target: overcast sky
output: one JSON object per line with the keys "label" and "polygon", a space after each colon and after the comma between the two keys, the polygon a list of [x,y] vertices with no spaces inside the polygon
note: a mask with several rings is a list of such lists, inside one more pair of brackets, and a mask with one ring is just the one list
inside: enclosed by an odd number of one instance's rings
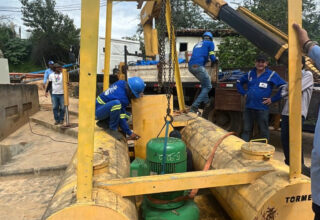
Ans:
{"label": "overcast sky", "polygon": [[[112,38],[119,38],[127,36],[131,36],[135,34],[137,27],[138,23],[140,22],[139,17],[140,10],[137,9],[137,2],[114,2],[113,5],[112,32]],[[20,13],[21,4],[19,0],[0,0],[0,16],[9,16],[11,21],[17,26],[17,31],[20,26],[22,30],[22,37],[25,38],[28,36],[26,32],[26,27],[24,27],[21,18],[21,11]],[[56,9],[62,13],[66,14],[73,19],[76,26],[80,28],[80,16],[81,0],[56,0]],[[105,35],[106,4],[106,0],[100,0],[100,19],[99,36],[104,37]],[[239,2],[242,0],[227,0],[227,2]],[[236,5],[231,3],[231,7]]]}

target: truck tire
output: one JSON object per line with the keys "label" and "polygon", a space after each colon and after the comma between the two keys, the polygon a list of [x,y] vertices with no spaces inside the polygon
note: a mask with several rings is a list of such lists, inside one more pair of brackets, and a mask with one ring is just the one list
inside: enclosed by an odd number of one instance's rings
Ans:
{"label": "truck tire", "polygon": [[228,131],[232,131],[239,135],[241,134],[243,127],[242,114],[243,113],[238,111],[218,110],[214,109],[214,103],[213,98],[210,103],[210,104],[211,105],[204,109],[202,117],[212,122],[222,128]]}

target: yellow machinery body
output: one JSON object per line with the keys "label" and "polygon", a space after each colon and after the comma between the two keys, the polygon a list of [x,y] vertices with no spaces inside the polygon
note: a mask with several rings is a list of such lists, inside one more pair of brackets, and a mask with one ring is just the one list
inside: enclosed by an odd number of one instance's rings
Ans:
{"label": "yellow machinery body", "polygon": [[[271,160],[266,161],[262,160],[245,159],[242,154],[246,152],[240,150],[247,143],[234,136],[229,136],[219,146],[210,169],[236,169],[248,167],[255,167],[263,169],[270,166],[274,170],[246,185],[226,186],[210,189],[233,220],[264,220],[271,216],[274,220],[305,219],[312,219],[310,180],[306,176],[294,182],[289,181],[288,167],[279,161]],[[96,128],[95,135],[93,179],[92,203],[76,203],[76,167],[77,159],[75,155],[55,193],[44,215],[44,219],[128,219],[133,220],[138,219],[136,206],[133,200],[122,197],[118,194],[109,190],[99,187],[99,184],[109,180],[129,177],[129,161],[127,144],[115,140],[100,129]],[[227,132],[208,121],[189,113],[186,118],[185,126],[182,130],[182,137],[186,144],[193,154],[193,164],[197,171],[202,169],[214,145]],[[154,102],[161,97],[145,96],[140,103],[133,104],[135,111],[143,109],[147,103]],[[154,137],[156,134],[149,134],[150,128],[145,125],[140,130],[144,136]],[[144,109],[149,117],[157,117],[152,112],[162,109],[155,105],[151,110]],[[136,120],[140,121],[142,126],[144,120],[137,120],[144,115],[135,114]],[[235,177],[231,174],[229,178],[232,183]],[[162,123],[158,120],[158,125],[157,131]],[[208,205],[207,210],[213,209]],[[162,118],[160,113],[157,119]],[[270,153],[264,150],[264,154]]]}
{"label": "yellow machinery body", "polygon": [[[259,167],[272,166],[275,170],[259,178],[250,184],[245,185],[218,187],[210,189],[230,216],[234,219],[249,220],[279,219],[283,220],[296,219],[313,219],[310,179],[304,176],[300,179],[293,182],[289,182],[289,168],[282,162],[275,160],[266,161],[260,160],[251,160],[245,159],[242,155],[241,148],[246,142],[235,136],[228,136],[220,145],[217,150],[212,164],[210,169],[240,168],[248,166],[254,166]],[[228,133],[210,122],[199,117],[194,117],[193,121],[189,123],[182,131],[182,137],[191,151],[193,156],[193,164],[197,170],[202,170],[214,144],[223,136]]]}
{"label": "yellow machinery body", "polygon": [[69,220],[73,219],[82,220],[95,219],[134,220],[138,219],[137,211],[134,201],[130,199],[122,197],[108,190],[103,189],[99,189],[94,185],[102,181],[110,179],[129,177],[130,173],[130,161],[129,161],[127,144],[116,140],[107,134],[102,130],[96,127],[95,136],[93,171],[93,178],[92,203],[77,203],[76,197],[77,183],[76,167],[77,161],[77,155],[75,154],[64,175],[42,219],[57,219],[61,220],[62,219]]}
{"label": "yellow machinery body", "polygon": [[[135,142],[135,157],[140,157],[138,158],[146,159],[146,146],[149,140],[156,137],[165,123],[164,116],[166,115],[167,107],[167,100],[166,95],[162,94],[158,95],[147,95],[139,99],[132,100],[133,129],[136,133],[142,137]],[[158,137],[165,137],[165,127],[162,131]],[[170,102],[170,108],[172,112],[173,106],[172,98]],[[169,132],[172,130],[171,125],[169,128]]]}

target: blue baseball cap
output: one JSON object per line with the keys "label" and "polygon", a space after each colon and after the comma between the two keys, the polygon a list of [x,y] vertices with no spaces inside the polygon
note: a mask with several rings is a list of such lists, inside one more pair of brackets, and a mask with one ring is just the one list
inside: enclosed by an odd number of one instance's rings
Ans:
{"label": "blue baseball cap", "polygon": [[49,65],[53,65],[55,63],[53,61],[49,61],[48,63]]}

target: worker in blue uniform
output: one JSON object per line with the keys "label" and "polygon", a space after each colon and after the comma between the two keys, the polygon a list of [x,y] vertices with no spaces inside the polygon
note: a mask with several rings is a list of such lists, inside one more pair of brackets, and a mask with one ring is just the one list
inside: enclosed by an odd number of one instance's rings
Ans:
{"label": "worker in blue uniform", "polygon": [[[246,74],[241,77],[237,82],[237,86],[238,92],[242,95],[246,97],[246,101],[244,113],[244,123],[243,132],[241,138],[246,141],[250,140],[253,128],[254,122],[256,121],[259,127],[260,132],[260,136],[263,138],[269,139],[269,131],[268,127],[269,119],[269,106],[270,104],[278,101],[282,98],[281,93],[282,88],[284,87],[286,83],[276,72],[271,70],[267,68],[268,64],[267,58],[264,54],[260,54],[256,57],[255,68],[250,71]],[[279,88],[278,92],[271,98],[272,90],[274,86]],[[247,89],[242,88],[245,83],[247,85]]]}
{"label": "worker in blue uniform", "polygon": [[190,112],[198,112],[199,105],[203,102],[206,106],[210,103],[208,94],[212,87],[211,80],[211,76],[206,72],[205,65],[208,61],[209,56],[211,61],[214,64],[217,60],[214,54],[214,49],[213,36],[211,32],[205,32],[202,37],[204,39],[198,43],[194,46],[191,58],[189,62],[188,67],[189,71],[200,81],[201,85],[201,92],[193,103],[191,107]]}
{"label": "worker in blue uniform", "polygon": [[139,136],[130,130],[128,125],[127,120],[130,116],[126,111],[126,108],[129,104],[132,98],[139,98],[142,96],[145,86],[144,81],[139,77],[132,77],[128,78],[128,82],[123,80],[120,80],[111,85],[110,88],[103,92],[97,97],[96,102],[96,109],[95,114],[98,126],[103,128],[111,135],[117,139],[122,139],[123,137],[118,131],[119,125],[121,129],[127,136],[128,134],[128,139],[135,140],[139,138]]}

